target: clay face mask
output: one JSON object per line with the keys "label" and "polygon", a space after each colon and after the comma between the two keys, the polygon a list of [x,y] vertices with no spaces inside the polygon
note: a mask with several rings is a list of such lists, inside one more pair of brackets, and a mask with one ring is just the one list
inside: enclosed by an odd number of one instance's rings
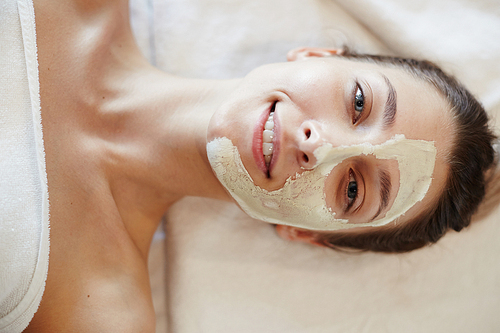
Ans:
{"label": "clay face mask", "polygon": [[[356,227],[385,225],[403,214],[417,202],[423,199],[431,183],[436,156],[436,149],[433,142],[406,139],[403,135],[397,135],[392,139],[380,145],[373,145],[366,143],[360,145],[333,147],[328,143],[321,146],[314,151],[317,162],[314,168],[292,177],[288,178],[282,188],[274,191],[268,191],[255,185],[243,164],[237,149],[228,138],[216,138],[207,144],[207,152],[210,163],[218,179],[245,212],[254,218],[273,223],[314,230],[335,230]],[[348,220],[334,218],[336,214],[327,207],[325,190],[325,180],[334,167],[346,159],[356,156],[372,154],[378,159],[388,159],[397,160],[400,173],[399,190],[391,208],[384,217],[369,223],[362,223],[350,224]]]}

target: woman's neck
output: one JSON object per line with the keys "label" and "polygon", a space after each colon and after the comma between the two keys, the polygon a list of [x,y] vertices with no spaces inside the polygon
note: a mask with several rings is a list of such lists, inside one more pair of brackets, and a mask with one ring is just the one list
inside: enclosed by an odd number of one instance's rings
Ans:
{"label": "woman's neck", "polygon": [[111,83],[115,92],[108,102],[105,102],[100,110],[100,116],[106,129],[99,133],[106,133],[106,141],[113,143],[109,152],[109,176],[111,189],[119,207],[142,207],[152,214],[162,213],[174,202],[186,195],[209,197],[220,199],[228,199],[227,194],[212,172],[206,154],[206,134],[209,122],[213,114],[239,81],[212,81],[184,79],[168,75],[148,66],[144,66],[115,81]]}
{"label": "woman's neck", "polygon": [[[151,66],[142,55],[134,40],[128,19],[128,5],[126,1],[112,2],[84,2],[76,7],[73,2],[40,0],[35,3],[39,52],[39,64],[44,126],[46,131],[55,135],[45,137],[49,156],[59,156],[62,152],[58,143],[62,123],[69,132],[65,140],[74,141],[76,147],[91,145],[93,153],[91,157],[93,165],[99,165],[108,182],[111,193],[124,222],[139,226],[143,220],[158,221],[172,203],[187,195],[228,199],[227,195],[213,174],[207,159],[205,148],[208,123],[213,113],[237,84],[239,80],[213,81],[185,79],[169,75]],[[105,6],[97,11],[93,6]]]}

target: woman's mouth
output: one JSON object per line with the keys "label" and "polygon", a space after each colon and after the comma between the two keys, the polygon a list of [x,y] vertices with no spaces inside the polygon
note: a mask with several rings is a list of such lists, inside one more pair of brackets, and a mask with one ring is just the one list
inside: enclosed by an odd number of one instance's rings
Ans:
{"label": "woman's mouth", "polygon": [[254,158],[259,169],[269,178],[271,169],[274,163],[274,157],[276,157],[279,152],[277,138],[279,134],[279,125],[275,116],[275,111],[276,101],[266,110],[267,112],[263,113],[256,125],[254,132],[252,148]]}
{"label": "woman's mouth", "polygon": [[265,163],[268,170],[272,159],[274,150],[273,141],[275,136],[274,129],[274,107],[269,115],[268,119],[265,123],[263,133],[263,140],[262,149]]}

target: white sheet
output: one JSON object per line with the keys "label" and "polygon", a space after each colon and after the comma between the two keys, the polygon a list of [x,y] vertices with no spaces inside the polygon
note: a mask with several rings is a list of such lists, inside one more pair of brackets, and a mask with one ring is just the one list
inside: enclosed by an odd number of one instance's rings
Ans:
{"label": "white sheet", "polygon": [[[463,233],[450,233],[435,246],[405,254],[347,254],[278,239],[270,226],[249,219],[231,205],[195,198],[183,202],[171,211],[167,239],[168,267],[167,284],[168,306],[171,319],[168,332],[237,332],[241,333],[262,332],[436,332],[497,332],[499,328],[500,288],[499,246],[500,226],[498,222],[499,209],[492,218],[481,222]],[[192,207],[198,207],[194,213]]]}
{"label": "white sheet", "polygon": [[[280,240],[270,225],[249,219],[233,205],[199,198],[189,198],[176,205],[168,215],[166,246],[166,289],[169,333],[205,332],[491,332],[500,332],[500,241],[500,208],[486,219],[459,233],[452,232],[434,246],[407,254],[391,255],[369,253],[353,255]],[[433,60],[458,76],[483,102],[496,118],[500,115],[500,8],[496,0],[399,1],[395,0],[164,0],[136,0],[132,2],[135,15],[132,21],[142,49],[152,62],[169,72],[190,77],[225,78],[241,76],[260,64],[284,60],[288,49],[300,46],[340,46],[346,42],[365,52],[390,52]]]}

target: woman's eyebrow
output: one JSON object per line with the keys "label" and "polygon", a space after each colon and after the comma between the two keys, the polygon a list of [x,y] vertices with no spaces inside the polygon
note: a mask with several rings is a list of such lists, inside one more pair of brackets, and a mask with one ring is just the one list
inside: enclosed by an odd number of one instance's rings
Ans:
{"label": "woman's eyebrow", "polygon": [[392,126],[395,122],[397,107],[397,96],[396,91],[394,87],[391,83],[389,79],[383,74],[382,75],[387,85],[388,89],[388,96],[385,105],[383,116],[383,126],[384,130]]}
{"label": "woman's eyebrow", "polygon": [[379,171],[380,193],[380,204],[379,208],[377,212],[370,221],[371,221],[375,220],[382,211],[388,206],[390,195],[391,185],[391,181],[390,174],[388,171],[384,169],[380,169]]}

